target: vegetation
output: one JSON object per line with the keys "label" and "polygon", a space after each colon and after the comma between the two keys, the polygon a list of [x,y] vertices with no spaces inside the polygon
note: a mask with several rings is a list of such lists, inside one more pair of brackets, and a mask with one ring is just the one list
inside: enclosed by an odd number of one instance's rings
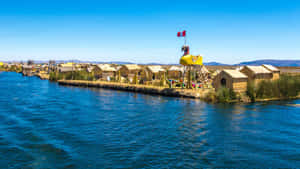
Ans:
{"label": "vegetation", "polygon": [[203,99],[207,102],[209,102],[213,103],[217,102],[217,97],[215,92],[213,91],[209,91],[205,98]]}
{"label": "vegetation", "polygon": [[50,72],[49,76],[49,80],[53,81],[64,80],[87,80],[91,81],[96,79],[95,78],[92,73],[89,73],[85,71],[76,71],[72,72],[67,72],[63,73],[55,72]]}
{"label": "vegetation", "polygon": [[299,95],[300,91],[300,76],[281,75],[279,79],[274,81],[262,81],[255,86],[253,83],[248,83],[247,92],[247,94],[250,98],[253,103],[256,99],[278,98],[286,99],[295,97]]}
{"label": "vegetation", "polygon": [[217,101],[223,103],[227,103],[237,99],[236,94],[233,90],[228,88],[223,87],[219,89],[218,90],[216,94],[216,97]]}
{"label": "vegetation", "polygon": [[233,102],[240,99],[238,95],[231,89],[223,87],[224,88],[219,88],[216,92],[212,91],[208,92],[205,98],[205,101],[215,103],[215,102],[222,103],[228,103]]}
{"label": "vegetation", "polygon": [[17,66],[11,66],[11,67],[7,69],[7,71],[14,72],[21,72],[22,70],[22,68]]}
{"label": "vegetation", "polygon": [[247,86],[247,90],[246,93],[248,97],[249,95],[249,97],[251,101],[251,102],[255,102],[256,96],[255,90],[255,86],[253,82],[248,82]]}

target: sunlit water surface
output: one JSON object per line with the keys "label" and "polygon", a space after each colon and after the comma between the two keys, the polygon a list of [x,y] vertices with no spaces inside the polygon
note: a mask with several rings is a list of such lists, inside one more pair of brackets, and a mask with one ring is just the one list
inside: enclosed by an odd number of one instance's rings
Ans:
{"label": "sunlit water surface", "polygon": [[24,77],[16,73],[0,72],[0,168],[124,168],[212,168],[216,167],[229,168],[276,168],[281,167],[300,168],[300,112],[300,100],[240,105],[208,104],[195,100],[155,96],[101,89],[92,89],[62,86],[34,77]]}

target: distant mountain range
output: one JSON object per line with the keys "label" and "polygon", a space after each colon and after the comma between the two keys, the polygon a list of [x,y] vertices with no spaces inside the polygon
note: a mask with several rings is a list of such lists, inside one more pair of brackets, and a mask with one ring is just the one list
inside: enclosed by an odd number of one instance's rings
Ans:
{"label": "distant mountain range", "polygon": [[[242,62],[237,64],[225,64],[218,62],[208,62],[204,63],[204,65],[213,66],[233,66],[252,65],[257,65],[268,64],[276,66],[291,66],[300,67],[300,60],[278,60],[266,59],[264,60],[258,60]],[[94,61],[90,61],[72,60],[56,60],[56,63],[72,62],[79,63],[90,63],[99,64],[103,63],[114,64],[133,64],[133,62],[114,61],[108,62]],[[178,63],[176,64],[165,64],[157,63],[153,62],[155,63],[146,63],[143,65],[178,65]],[[46,63],[49,61],[33,61],[36,63]],[[23,63],[26,63],[26,61],[23,61]]]}
{"label": "distant mountain range", "polygon": [[268,64],[276,66],[298,66],[299,68],[300,64],[300,60],[256,60],[254,61],[242,62],[236,65],[257,65]]}
{"label": "distant mountain range", "polygon": [[[252,61],[243,62],[236,64],[231,64],[234,66],[251,65],[256,65],[269,64],[275,66],[283,66],[281,67],[287,66],[291,66],[300,67],[300,60],[256,60]],[[204,65],[221,66],[230,66],[229,64],[225,64],[216,62],[207,62],[209,63],[204,63]]]}
{"label": "distant mountain range", "polygon": [[208,63],[204,63],[204,65],[211,66],[228,66],[228,64],[225,64],[217,62],[206,62]]}

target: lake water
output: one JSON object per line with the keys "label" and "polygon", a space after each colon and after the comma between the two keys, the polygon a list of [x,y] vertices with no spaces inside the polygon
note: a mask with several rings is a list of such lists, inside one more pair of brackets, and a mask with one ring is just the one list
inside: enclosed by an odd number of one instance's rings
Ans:
{"label": "lake water", "polygon": [[197,100],[155,96],[102,89],[91,89],[63,86],[33,77],[24,77],[16,73],[0,72],[0,168],[91,168],[205,168],[221,167],[226,168],[282,168],[300,168],[300,108],[293,104],[300,104],[300,100],[278,102],[262,103],[240,105],[208,104]]}

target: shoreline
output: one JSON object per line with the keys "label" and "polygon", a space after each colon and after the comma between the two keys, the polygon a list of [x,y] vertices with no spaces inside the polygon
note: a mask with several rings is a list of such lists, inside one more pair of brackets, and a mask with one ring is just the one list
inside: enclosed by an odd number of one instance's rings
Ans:
{"label": "shoreline", "polygon": [[151,86],[138,84],[132,84],[116,82],[95,81],[73,80],[59,80],[58,83],[59,85],[74,86],[89,87],[104,88],[116,90],[129,91],[139,93],[158,95],[176,97],[180,97],[197,99],[204,100],[208,92],[212,91],[212,89],[190,89],[172,88],[168,88],[155,86]]}
{"label": "shoreline", "polygon": [[[197,99],[204,101],[208,103],[221,103],[219,102],[215,102],[207,101],[208,94],[211,92],[215,93],[214,88],[198,89],[191,89],[173,88],[154,86],[138,84],[133,84],[116,82],[98,81],[76,80],[59,80],[54,82],[60,85],[68,86],[72,86],[100,88],[124,91],[139,93],[145,94],[158,95],[172,97],[186,98]],[[300,99],[300,94],[294,97],[270,98],[258,98],[253,102],[244,101],[238,100],[232,100],[226,103],[246,103],[267,102],[274,101],[293,100]],[[42,80],[46,80],[50,81],[49,78],[49,74],[40,73],[32,75]]]}
{"label": "shoreline", "polygon": [[[199,99],[206,102],[205,99],[206,98],[208,93],[215,90],[211,89],[189,89],[173,88],[169,88],[154,86],[143,85],[137,84],[132,84],[116,82],[96,81],[74,80],[60,80],[56,82],[60,85],[69,86],[89,87],[100,88],[125,91],[147,94],[158,95],[173,97]],[[280,101],[285,100],[293,100],[300,99],[300,95],[299,95],[295,97],[285,98],[271,98],[257,99],[252,103],[260,102]],[[252,102],[244,102],[237,100],[232,100],[232,101],[228,103],[250,103]]]}

